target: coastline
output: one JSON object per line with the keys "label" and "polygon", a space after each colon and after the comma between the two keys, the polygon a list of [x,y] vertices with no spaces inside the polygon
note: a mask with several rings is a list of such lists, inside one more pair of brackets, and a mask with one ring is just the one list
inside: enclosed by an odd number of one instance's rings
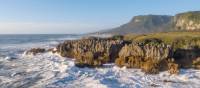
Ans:
{"label": "coastline", "polygon": [[[2,67],[0,74],[0,80],[7,80],[0,83],[1,87],[34,87],[57,88],[64,88],[68,87],[72,88],[75,87],[92,88],[96,88],[96,86],[103,88],[114,87],[114,88],[123,87],[127,88],[142,87],[194,87],[198,87],[200,80],[200,71],[195,69],[179,69],[179,74],[171,74],[167,71],[161,71],[156,74],[145,74],[142,70],[137,68],[119,67],[113,62],[104,64],[103,67],[89,67],[85,66],[84,68],[80,68],[76,66],[76,58],[69,58],[61,56],[59,52],[55,53],[51,51],[44,47],[39,47],[41,48],[45,48],[46,52],[41,52],[34,55],[25,53],[16,59],[10,60],[5,60],[1,63]],[[59,44],[63,44],[64,40],[63,42],[57,43],[55,47]],[[32,50],[30,48],[26,48],[26,51]],[[76,40],[66,40],[69,41],[77,41],[81,39]],[[107,40],[108,43],[111,40]],[[38,48],[34,46],[33,48]],[[97,45],[99,44],[94,44]]]}

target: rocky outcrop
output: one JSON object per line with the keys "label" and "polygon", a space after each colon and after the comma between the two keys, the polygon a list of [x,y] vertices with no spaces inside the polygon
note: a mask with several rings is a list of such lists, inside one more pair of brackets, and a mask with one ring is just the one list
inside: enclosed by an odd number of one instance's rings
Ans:
{"label": "rocky outcrop", "polygon": [[68,40],[63,43],[59,44],[56,49],[56,50],[60,55],[64,57],[75,58],[75,62],[76,66],[81,67],[97,67],[101,66],[106,63],[111,63],[115,62],[117,66],[121,67],[125,66],[129,68],[137,68],[141,69],[146,73],[155,74],[161,72],[159,71],[164,71],[168,70],[170,74],[175,74],[179,73],[179,68],[195,68],[199,69],[200,67],[200,51],[199,47],[192,45],[196,45],[197,41],[193,42],[189,42],[191,43],[183,45],[188,47],[180,47],[178,48],[172,45],[174,44],[179,45],[177,44],[184,42],[182,41],[177,41],[175,42],[171,45],[164,44],[164,42],[160,40],[155,38],[147,39],[143,41],[139,42],[135,42],[125,41],[123,39],[116,37],[118,38],[97,38],[93,37],[91,38],[86,38],[78,40]]}
{"label": "rocky outcrop", "polygon": [[119,67],[125,66],[131,68],[139,68],[143,69],[144,72],[149,73],[158,73],[159,71],[168,69],[168,59],[169,61],[171,57],[172,58],[173,53],[173,49],[171,47],[164,44],[156,45],[140,45],[133,43],[132,44],[124,46],[119,53],[119,57],[116,61],[116,65],[121,66]]}
{"label": "rocky outcrop", "polygon": [[117,53],[120,51],[123,46],[123,41],[112,39],[106,38],[108,39],[96,38],[91,38],[87,39],[75,40],[70,40],[66,41],[63,43],[58,45],[57,48],[58,53],[60,53],[60,55],[65,57],[76,58],[76,65],[80,67],[89,66],[89,67],[94,66],[101,66],[103,64],[110,62],[114,62],[118,55]]}
{"label": "rocky outcrop", "polygon": [[192,31],[196,31],[194,30],[199,31],[200,29],[200,11],[196,11],[192,12],[189,12],[178,14],[174,17],[175,24],[174,22],[175,26],[175,28],[178,30],[183,30]]}

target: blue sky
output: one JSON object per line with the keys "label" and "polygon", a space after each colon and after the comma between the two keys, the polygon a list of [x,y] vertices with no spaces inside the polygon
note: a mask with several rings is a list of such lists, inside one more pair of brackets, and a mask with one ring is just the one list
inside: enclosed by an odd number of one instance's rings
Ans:
{"label": "blue sky", "polygon": [[91,32],[103,29],[107,29],[111,28],[116,27],[129,21],[134,16],[139,15],[154,14],[169,15],[173,15],[180,12],[200,10],[200,0],[0,0],[0,34],[38,34],[38,33],[42,34],[46,34],[51,33],[49,34],[57,33],[55,34],[64,33],[82,33]]}

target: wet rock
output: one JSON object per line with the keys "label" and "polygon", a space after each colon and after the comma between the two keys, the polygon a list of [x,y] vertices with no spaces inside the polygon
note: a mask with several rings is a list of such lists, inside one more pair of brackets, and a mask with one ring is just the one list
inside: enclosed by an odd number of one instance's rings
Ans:
{"label": "wet rock", "polygon": [[57,49],[55,48],[51,48],[46,51],[50,52],[55,53],[57,52]]}
{"label": "wet rock", "polygon": [[43,53],[47,51],[46,50],[42,48],[33,48],[29,50],[25,53],[27,54],[31,54],[35,55],[39,53]]}
{"label": "wet rock", "polygon": [[174,57],[176,63],[180,65],[181,68],[198,68],[199,64],[200,65],[199,63],[200,59],[199,61],[200,53],[200,49],[196,48],[194,49],[177,49],[175,52],[173,57]]}
{"label": "wet rock", "polygon": [[8,56],[4,58],[9,61],[16,60],[18,58],[16,57]]}
{"label": "wet rock", "polygon": [[169,66],[168,72],[171,74],[178,74],[179,72],[179,68],[178,64],[174,63],[168,63],[168,68]]}

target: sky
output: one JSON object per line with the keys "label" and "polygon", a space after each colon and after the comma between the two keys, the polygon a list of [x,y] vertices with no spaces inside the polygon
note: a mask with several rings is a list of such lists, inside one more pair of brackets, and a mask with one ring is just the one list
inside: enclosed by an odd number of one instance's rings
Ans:
{"label": "sky", "polygon": [[133,16],[140,15],[156,14],[157,15],[174,15],[177,13],[189,11],[200,11],[200,0],[0,0],[0,34],[75,34],[84,33],[113,28],[117,27],[131,20]]}

